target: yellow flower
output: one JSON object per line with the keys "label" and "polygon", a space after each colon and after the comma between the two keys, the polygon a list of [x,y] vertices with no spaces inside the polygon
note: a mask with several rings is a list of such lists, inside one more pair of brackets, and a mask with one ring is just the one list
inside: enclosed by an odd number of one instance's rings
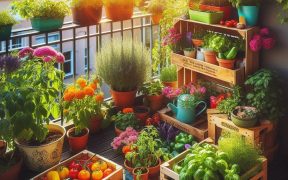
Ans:
{"label": "yellow flower", "polygon": [[87,81],[83,78],[78,78],[76,82],[81,88],[83,88],[87,85]]}

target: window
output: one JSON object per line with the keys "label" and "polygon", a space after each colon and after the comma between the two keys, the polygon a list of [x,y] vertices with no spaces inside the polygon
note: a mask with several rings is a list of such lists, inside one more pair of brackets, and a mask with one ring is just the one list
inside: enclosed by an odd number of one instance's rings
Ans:
{"label": "window", "polygon": [[[25,38],[14,38],[10,40],[9,44],[9,48],[10,52],[11,50],[15,50],[23,48],[27,45],[26,44]],[[5,51],[6,51],[6,41],[1,41],[0,44],[0,52]]]}
{"label": "window", "polygon": [[[51,34],[48,34],[48,43],[51,43],[59,40],[60,38],[60,37],[59,33],[55,33]],[[36,43],[37,44],[45,44],[45,36],[43,35],[39,35],[38,37],[37,35],[35,39]],[[58,44],[49,45],[52,47],[56,50],[59,51],[59,46]]]}
{"label": "window", "polygon": [[73,66],[74,68],[73,59],[73,55],[72,51],[66,51],[68,52],[64,52],[63,54],[65,58],[64,67],[65,77],[73,75]]}
{"label": "window", "polygon": [[88,69],[88,50],[89,49],[85,48],[84,58],[85,62],[85,66],[83,67],[85,67],[85,71],[89,70]]}

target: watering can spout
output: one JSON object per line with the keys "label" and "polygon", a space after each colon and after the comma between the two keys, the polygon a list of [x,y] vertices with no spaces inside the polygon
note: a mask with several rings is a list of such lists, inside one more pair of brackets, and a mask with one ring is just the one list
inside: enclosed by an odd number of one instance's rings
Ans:
{"label": "watering can spout", "polygon": [[178,109],[174,104],[170,103],[167,105],[171,110],[172,110],[174,114],[177,114]]}

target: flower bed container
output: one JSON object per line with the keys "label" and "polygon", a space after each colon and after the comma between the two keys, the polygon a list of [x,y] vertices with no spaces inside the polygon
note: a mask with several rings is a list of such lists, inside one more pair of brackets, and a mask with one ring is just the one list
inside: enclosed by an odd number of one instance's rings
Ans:
{"label": "flower bed container", "polygon": [[210,24],[219,24],[219,23],[223,17],[223,12],[210,12],[206,11],[208,12],[203,11],[189,10],[189,15],[191,20],[202,22]]}
{"label": "flower bed container", "polygon": [[9,39],[9,38],[11,34],[12,29],[12,25],[3,25],[5,26],[0,26],[0,41]]}
{"label": "flower bed container", "polygon": [[134,4],[134,0],[104,0],[105,11],[108,19],[112,20],[113,21],[120,21],[127,20],[131,18],[133,14]]}
{"label": "flower bed container", "polygon": [[93,7],[93,6],[91,7],[76,7],[72,8],[73,22],[73,23],[78,24],[81,26],[87,26],[100,24],[99,23],[102,17],[102,6],[97,7]]}
{"label": "flower bed container", "polygon": [[38,31],[40,32],[44,32],[49,31],[56,30],[62,27],[63,26],[64,18],[60,19],[52,19],[36,18],[32,18],[31,20],[31,24],[33,29]]}
{"label": "flower bed container", "polygon": [[212,6],[208,5],[200,4],[200,7],[199,5],[200,10],[206,11],[210,11],[223,12],[223,16],[222,20],[229,20],[231,16],[232,8],[231,6],[222,6],[224,7],[216,6]]}

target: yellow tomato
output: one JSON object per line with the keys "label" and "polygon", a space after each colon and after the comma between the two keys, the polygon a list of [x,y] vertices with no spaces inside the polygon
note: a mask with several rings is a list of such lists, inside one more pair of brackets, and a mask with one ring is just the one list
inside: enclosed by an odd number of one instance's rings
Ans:
{"label": "yellow tomato", "polygon": [[106,162],[104,161],[100,161],[100,168],[103,172],[104,171],[106,170],[108,166]]}
{"label": "yellow tomato", "polygon": [[93,171],[100,170],[100,164],[98,160],[97,162],[93,163],[91,167],[92,172]]}
{"label": "yellow tomato", "polygon": [[58,169],[58,173],[60,177],[61,180],[65,179],[69,177],[69,169],[68,168],[64,166],[60,166]]}
{"label": "yellow tomato", "polygon": [[103,177],[103,172],[100,170],[95,170],[97,171],[93,171],[92,174],[92,180],[101,180]]}
{"label": "yellow tomato", "polygon": [[60,180],[60,179],[59,175],[57,171],[51,171],[47,173],[47,180]]}

